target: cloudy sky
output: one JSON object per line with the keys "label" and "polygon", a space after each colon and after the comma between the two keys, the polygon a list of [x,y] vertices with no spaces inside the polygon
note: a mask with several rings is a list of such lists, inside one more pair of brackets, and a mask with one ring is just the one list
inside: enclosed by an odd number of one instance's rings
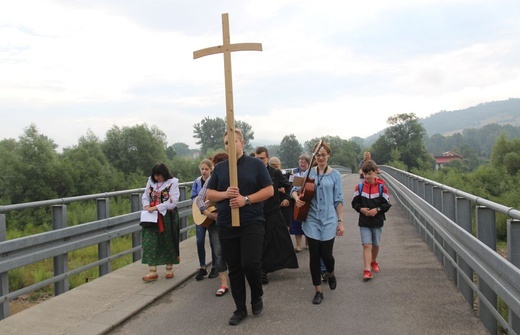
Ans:
{"label": "cloudy sky", "polygon": [[264,51],[241,51],[232,54],[235,119],[252,124],[256,144],[279,144],[284,135],[294,134],[300,142],[323,135],[338,136],[345,139],[355,136],[366,137],[386,127],[387,118],[398,113],[415,113],[422,118],[443,110],[463,109],[484,102],[520,97],[520,0],[374,0],[370,1],[330,0],[266,0],[262,1],[168,0],[0,0],[0,138],[18,138],[29,124],[35,123],[42,134],[54,140],[62,148],[72,146],[90,129],[103,141],[107,130],[114,126],[156,125],[167,134],[169,144],[184,142],[194,149],[193,125],[205,118],[226,117],[223,55],[213,55],[193,60],[193,51],[222,44],[222,13],[229,13],[231,43],[262,43]]}

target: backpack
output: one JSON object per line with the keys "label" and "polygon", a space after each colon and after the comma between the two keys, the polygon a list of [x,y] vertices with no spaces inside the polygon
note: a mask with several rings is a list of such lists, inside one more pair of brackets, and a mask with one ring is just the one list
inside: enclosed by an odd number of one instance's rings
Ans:
{"label": "backpack", "polygon": [[[361,196],[362,195],[363,183],[362,181],[360,184],[359,182],[358,188],[359,196]],[[383,195],[383,184],[379,184],[379,197],[382,197]]]}

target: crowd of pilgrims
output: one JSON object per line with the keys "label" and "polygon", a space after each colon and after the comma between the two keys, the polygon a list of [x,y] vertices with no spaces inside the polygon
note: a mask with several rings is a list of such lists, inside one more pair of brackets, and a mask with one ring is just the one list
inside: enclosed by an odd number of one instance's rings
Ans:
{"label": "crowd of pilgrims", "polygon": [[[327,143],[321,142],[313,148],[313,157],[305,153],[300,155],[297,168],[284,170],[278,157],[269,157],[267,148],[259,147],[247,157],[243,151],[243,141],[241,132],[236,130],[237,165],[239,173],[247,168],[248,179],[256,178],[251,184],[258,186],[255,190],[246,190],[245,184],[239,186],[241,192],[230,187],[228,156],[226,152],[217,153],[209,159],[202,160],[199,166],[200,176],[194,180],[191,195],[195,207],[206,220],[201,224],[196,224],[196,239],[199,267],[195,279],[199,281],[205,278],[220,278],[215,295],[221,297],[231,290],[237,309],[229,321],[229,325],[237,325],[247,317],[245,280],[248,281],[251,291],[251,308],[253,314],[261,314],[263,307],[263,286],[269,283],[269,273],[283,269],[295,269],[299,267],[296,254],[305,250],[309,250],[309,267],[315,291],[312,304],[321,304],[323,297],[322,282],[327,282],[330,289],[334,290],[337,284],[334,268],[333,246],[335,237],[343,236],[344,230],[342,216],[344,202],[341,174],[327,164],[331,151]],[[149,272],[142,280],[149,283],[158,279],[157,265],[165,265],[166,279],[174,278],[173,264],[179,264],[179,218],[176,206],[179,200],[178,179],[173,177],[164,163],[154,165],[142,197],[143,209],[149,212],[158,212],[158,226],[151,229],[143,228],[143,251],[142,264],[149,264]],[[359,197],[355,196],[351,206],[361,214],[371,221],[376,217],[380,217],[382,222],[389,207],[387,191],[385,187],[385,199],[379,200],[375,205],[363,203],[360,189]],[[372,235],[365,244],[361,233],[364,250],[363,255],[368,261],[364,274],[364,281],[372,278],[371,271],[379,272],[379,268],[375,258],[379,250],[380,228],[379,235],[372,234],[377,240],[372,247]],[[360,164],[360,176],[373,177],[371,183],[376,183],[375,173],[377,166],[368,156]],[[306,177],[313,178],[315,196],[311,199],[303,199],[302,194],[302,182]],[[240,216],[246,218],[246,224],[237,228],[231,228],[231,208],[240,208]],[[205,243],[206,233],[210,239],[211,269],[207,263]],[[306,207],[308,212],[303,220],[298,221],[297,211]],[[225,139],[226,151],[228,146],[226,133]],[[369,254],[364,246],[372,248]]]}

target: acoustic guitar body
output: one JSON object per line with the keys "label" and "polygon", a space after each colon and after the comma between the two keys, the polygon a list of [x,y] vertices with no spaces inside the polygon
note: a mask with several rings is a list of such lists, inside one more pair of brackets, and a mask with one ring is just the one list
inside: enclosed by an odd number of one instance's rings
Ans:
{"label": "acoustic guitar body", "polygon": [[305,221],[307,217],[310,207],[310,202],[314,195],[315,190],[314,179],[308,177],[307,180],[300,191],[300,199],[306,203],[300,207],[294,206],[294,219],[301,222]]}
{"label": "acoustic guitar body", "polygon": [[[194,201],[192,205],[192,213],[194,224],[202,226],[207,228],[215,221],[202,214],[200,211],[195,201]],[[207,209],[211,212],[216,212],[217,210],[215,206],[214,205],[210,205]]]}

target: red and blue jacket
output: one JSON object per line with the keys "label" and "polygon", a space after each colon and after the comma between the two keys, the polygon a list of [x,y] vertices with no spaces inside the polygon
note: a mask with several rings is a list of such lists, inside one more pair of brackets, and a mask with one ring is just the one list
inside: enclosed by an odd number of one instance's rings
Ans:
{"label": "red and blue jacket", "polygon": [[[384,225],[384,220],[386,219],[385,214],[390,208],[388,191],[382,180],[378,178],[375,178],[375,183],[370,184],[365,181],[356,186],[354,192],[353,199],[351,203],[353,209],[360,213],[358,224],[360,227],[379,228]],[[372,217],[366,216],[360,212],[361,208],[370,208],[368,209],[378,208],[378,214]]]}

